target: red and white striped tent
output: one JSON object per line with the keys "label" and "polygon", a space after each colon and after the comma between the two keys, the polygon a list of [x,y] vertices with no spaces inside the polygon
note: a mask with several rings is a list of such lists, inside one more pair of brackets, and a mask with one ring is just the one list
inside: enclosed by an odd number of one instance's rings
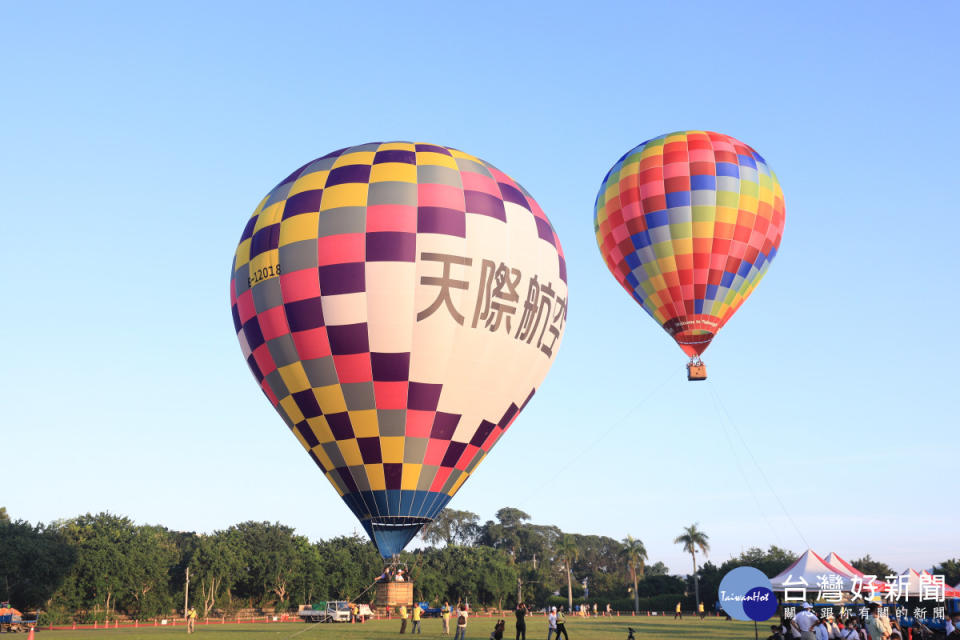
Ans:
{"label": "red and white striped tent", "polygon": [[851,578],[853,584],[853,588],[860,586],[862,592],[886,592],[888,588],[883,576],[879,576],[872,580],[864,581],[865,574],[854,567],[849,563],[833,551],[824,558],[824,562],[830,567],[839,573],[846,575]]}
{"label": "red and white striped tent", "polygon": [[[917,572],[913,569],[908,569],[903,575],[911,572],[916,575],[916,590],[914,590],[914,578],[911,574],[911,595],[920,594],[920,587],[923,582],[923,578],[932,579],[932,574],[925,570]],[[960,588],[951,587],[950,585],[945,585],[944,590],[944,598],[960,598]]]}
{"label": "red and white striped tent", "polygon": [[852,578],[855,577],[863,578],[865,574],[864,574],[834,552],[830,552],[824,559],[824,562],[831,568]]}

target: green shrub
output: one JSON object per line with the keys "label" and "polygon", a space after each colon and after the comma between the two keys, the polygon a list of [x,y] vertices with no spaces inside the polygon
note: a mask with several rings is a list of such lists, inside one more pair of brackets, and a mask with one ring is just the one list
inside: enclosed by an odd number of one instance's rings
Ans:
{"label": "green shrub", "polygon": [[73,613],[64,608],[60,607],[55,607],[47,611],[40,612],[38,616],[38,625],[43,626],[56,625],[54,626],[70,624],[73,622]]}

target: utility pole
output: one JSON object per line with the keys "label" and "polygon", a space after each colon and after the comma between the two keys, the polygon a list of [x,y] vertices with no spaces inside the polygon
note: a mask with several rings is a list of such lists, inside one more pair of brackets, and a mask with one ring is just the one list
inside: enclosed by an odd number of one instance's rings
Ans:
{"label": "utility pole", "polygon": [[186,618],[188,610],[189,590],[190,575],[189,572],[189,565],[186,569],[185,595],[184,602],[184,615]]}

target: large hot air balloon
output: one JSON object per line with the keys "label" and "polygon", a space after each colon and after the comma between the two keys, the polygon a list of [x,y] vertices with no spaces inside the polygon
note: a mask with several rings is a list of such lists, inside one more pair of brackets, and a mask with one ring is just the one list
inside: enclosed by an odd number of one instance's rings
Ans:
{"label": "large hot air balloon", "polygon": [[235,255],[230,288],[233,319],[244,357],[265,395],[326,477],[360,521],[384,558],[395,555],[444,507],[529,402],[556,356],[564,330],[567,305],[566,267],[560,242],[544,212],[522,186],[491,165],[462,151],[430,144],[396,142],[359,145],[330,153],[299,168],[270,191],[248,220]]}
{"label": "large hot air balloon", "polygon": [[620,158],[605,177],[596,201],[594,226],[601,254],[613,275],[650,316],[672,336],[691,360],[688,369],[690,380],[707,377],[699,357],[760,281],[778,251],[786,212],[781,187],[768,164],[755,150],[730,136],[706,131],[684,131],[664,135],[642,143]]}

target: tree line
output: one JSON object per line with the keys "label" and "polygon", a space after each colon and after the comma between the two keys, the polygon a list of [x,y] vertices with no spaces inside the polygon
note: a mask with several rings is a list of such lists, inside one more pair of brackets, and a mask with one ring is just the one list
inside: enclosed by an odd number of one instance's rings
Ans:
{"label": "tree line", "polygon": [[[98,622],[121,616],[145,620],[182,610],[189,566],[189,600],[201,616],[231,616],[241,609],[294,610],[298,605],[332,598],[371,602],[374,590],[366,590],[383,569],[384,562],[367,538],[346,535],[312,542],[281,523],[243,522],[209,534],[173,531],[158,525],[137,525],[128,517],[107,513],[89,514],[45,524],[10,519],[0,507],[0,598],[25,611],[40,610],[45,623]],[[530,515],[509,506],[498,511],[494,519],[482,523],[475,513],[447,509],[420,533],[421,548],[400,555],[415,586],[415,598],[432,602],[468,602],[473,606],[514,607],[518,598],[538,606],[588,602],[623,610],[671,610],[679,599],[688,607],[695,607],[696,585],[690,576],[671,575],[663,562],[649,562],[642,541],[629,535],[622,541],[608,537],[564,532],[554,526],[530,523]],[[717,567],[708,561],[697,567],[700,599],[712,608],[721,577],[735,566],[752,565],[773,576],[797,558],[792,552],[772,547],[768,550],[751,549]],[[943,563],[948,580],[960,581],[960,560]],[[883,567],[862,565],[861,570],[885,576]],[[858,562],[880,564],[867,557]]]}

